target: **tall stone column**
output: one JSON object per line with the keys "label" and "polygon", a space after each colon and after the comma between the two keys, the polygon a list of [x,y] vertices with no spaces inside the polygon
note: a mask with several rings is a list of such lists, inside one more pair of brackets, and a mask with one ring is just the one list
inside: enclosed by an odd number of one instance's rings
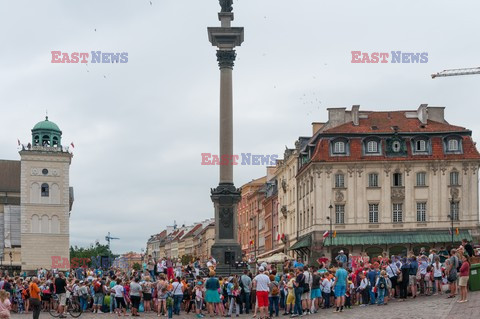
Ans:
{"label": "tall stone column", "polygon": [[232,0],[219,0],[222,10],[218,15],[222,27],[212,27],[208,28],[209,41],[217,48],[217,59],[220,70],[220,124],[219,149],[221,161],[220,169],[219,184],[216,188],[211,190],[211,198],[214,204],[215,212],[216,230],[215,243],[212,248],[212,254],[220,266],[216,268],[225,273],[227,268],[231,269],[230,265],[241,259],[241,248],[238,241],[237,205],[241,198],[241,191],[234,186],[233,177],[233,166],[230,159],[233,154],[233,94],[232,75],[236,54],[234,48],[243,42],[244,30],[239,27],[231,27],[231,22],[234,18],[232,11]]}

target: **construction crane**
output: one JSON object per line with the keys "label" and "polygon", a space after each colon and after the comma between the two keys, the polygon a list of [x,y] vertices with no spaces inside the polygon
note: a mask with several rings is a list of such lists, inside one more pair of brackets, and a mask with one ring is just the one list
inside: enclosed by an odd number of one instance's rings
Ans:
{"label": "construction crane", "polygon": [[462,75],[471,75],[480,74],[480,67],[475,67],[477,68],[466,68],[456,69],[444,70],[435,74],[431,74],[432,79],[434,79],[437,77],[459,76]]}
{"label": "construction crane", "polygon": [[105,238],[105,240],[106,240],[108,244],[108,248],[110,248],[110,241],[113,240],[119,240],[120,238],[113,237],[109,234],[111,233],[109,231],[107,235]]}

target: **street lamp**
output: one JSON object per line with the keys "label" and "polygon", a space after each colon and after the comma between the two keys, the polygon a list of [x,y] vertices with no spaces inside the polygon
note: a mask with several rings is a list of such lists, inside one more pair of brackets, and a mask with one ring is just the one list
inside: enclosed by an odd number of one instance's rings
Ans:
{"label": "street lamp", "polygon": [[[256,230],[254,233],[254,257],[256,261],[257,252],[256,245],[257,245]],[[252,224],[255,219],[255,216],[251,216],[253,217],[250,217],[250,222],[251,220]],[[257,227],[256,223],[255,222],[255,227]]]}
{"label": "street lamp", "polygon": [[450,200],[450,214],[446,217],[449,217],[451,221],[451,239],[452,249],[454,246],[454,224],[453,226],[454,218],[454,208],[455,210],[454,203],[454,198],[452,195],[452,198]]}
{"label": "street lamp", "polygon": [[330,238],[330,246],[334,245],[333,244],[333,240],[332,225],[332,211],[333,207],[331,203],[328,208],[329,208],[330,214],[330,216],[327,216],[327,220],[331,221],[330,222],[330,230],[329,234]]}

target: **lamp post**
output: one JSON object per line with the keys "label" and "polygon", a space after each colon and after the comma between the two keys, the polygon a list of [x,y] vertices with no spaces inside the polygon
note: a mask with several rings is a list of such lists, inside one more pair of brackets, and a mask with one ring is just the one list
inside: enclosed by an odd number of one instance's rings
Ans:
{"label": "lamp post", "polygon": [[453,226],[454,218],[454,198],[452,195],[452,197],[450,200],[450,214],[447,216],[450,218],[451,222],[451,239],[452,249],[454,246],[454,224]]}
{"label": "lamp post", "polygon": [[[257,243],[257,235],[256,237],[257,233],[256,231],[257,225],[257,223],[254,224],[255,225],[254,234],[254,257],[256,261],[257,251],[256,247]],[[256,220],[255,216],[253,216],[249,218],[253,225],[253,222],[255,220],[256,222]]]}
{"label": "lamp post", "polygon": [[332,225],[332,211],[333,207],[331,203],[328,208],[329,208],[330,216],[326,218],[330,221],[330,230],[329,234],[330,238],[330,246],[334,245],[333,244],[333,240]]}

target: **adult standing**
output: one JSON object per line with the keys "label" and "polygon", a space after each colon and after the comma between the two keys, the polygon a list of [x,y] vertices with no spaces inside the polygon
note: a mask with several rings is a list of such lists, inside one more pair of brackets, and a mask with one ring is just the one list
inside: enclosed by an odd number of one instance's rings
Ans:
{"label": "adult standing", "polygon": [[406,258],[402,258],[402,265],[400,269],[402,276],[402,280],[399,284],[400,290],[400,301],[403,301],[407,299],[408,292],[409,278],[410,270],[410,266],[407,262]]}
{"label": "adult standing", "polygon": [[242,289],[242,300],[245,306],[245,313],[249,315],[250,307],[251,290],[252,284],[252,280],[248,275],[248,270],[244,270],[244,274],[240,277],[240,285]]}
{"label": "adult standing", "polygon": [[96,313],[102,313],[101,308],[103,304],[105,291],[105,284],[100,276],[99,275],[93,284],[94,294],[93,312]]}
{"label": "adult standing", "polygon": [[333,312],[342,312],[344,307],[346,290],[347,286],[348,275],[347,271],[343,268],[344,266],[345,265],[341,262],[338,263],[338,268],[335,274],[335,282],[333,286],[334,291],[336,299],[336,310]]}
{"label": "adult standing", "polygon": [[40,288],[38,287],[39,281],[37,277],[33,277],[29,287],[30,296],[29,300],[33,310],[33,319],[39,319],[41,308]]}
{"label": "adult standing", "polygon": [[155,271],[154,273],[155,267],[155,262],[151,255],[148,255],[147,265],[147,269],[151,277],[151,278],[155,278]]}
{"label": "adult standing", "polygon": [[445,263],[445,261],[449,258],[449,254],[447,250],[442,246],[439,251],[438,254],[440,258],[440,263]]}
{"label": "adult standing", "polygon": [[313,280],[313,277],[309,270],[308,266],[304,266],[304,270],[303,274],[305,279],[305,283],[303,292],[301,297],[302,303],[302,310],[308,315],[310,314],[311,306],[311,302],[310,293]]}
{"label": "adult standing", "polygon": [[317,272],[317,268],[313,266],[313,270],[312,272],[313,274],[311,290],[311,299],[313,304],[312,306],[314,310],[313,310],[316,314],[320,306],[320,302],[322,294],[321,293],[320,285],[321,279],[321,275]]}
{"label": "adult standing", "polygon": [[334,257],[337,263],[338,266],[341,262],[342,263],[342,267],[346,268],[347,264],[348,259],[346,255],[345,255],[343,250],[340,250],[338,256]]}
{"label": "adult standing", "polygon": [[303,269],[299,267],[295,268],[296,274],[296,278],[294,282],[294,289],[295,299],[294,312],[292,316],[293,317],[302,316],[303,314],[301,299],[302,294],[303,294],[305,282],[305,277],[303,274]]}
{"label": "adult standing", "polygon": [[142,286],[142,294],[144,302],[144,311],[148,313],[151,309],[152,293],[153,282],[152,284],[151,279],[148,275],[147,277],[146,275],[145,280],[141,286]]}
{"label": "adult standing", "polygon": [[417,298],[417,281],[418,263],[416,258],[413,254],[410,258],[409,263],[409,286],[411,287],[411,291],[413,298]]}
{"label": "adult standing", "polygon": [[58,297],[59,301],[58,310],[56,311],[60,314],[59,318],[67,318],[64,314],[64,310],[66,303],[66,291],[67,283],[63,272],[59,272],[59,274],[58,278],[56,278],[54,282],[55,292]]}
{"label": "adult standing", "polygon": [[469,278],[470,268],[470,264],[468,256],[464,254],[462,257],[462,264],[460,268],[460,277],[459,281],[460,291],[460,300],[456,302],[462,303],[467,302],[467,295],[468,291],[467,286]]}
{"label": "adult standing", "polygon": [[394,258],[392,258],[389,264],[386,269],[387,273],[388,276],[391,282],[391,289],[390,294],[392,298],[395,298],[396,292],[397,283],[398,275],[400,272],[394,260]]}
{"label": "adult standing", "polygon": [[167,278],[170,282],[171,279],[172,281],[174,277],[173,262],[170,257],[168,257],[165,264],[167,269]]}
{"label": "adult standing", "polygon": [[442,266],[440,262],[440,257],[436,256],[432,265],[433,271],[434,283],[434,287],[436,287],[436,291],[434,295],[442,294]]}
{"label": "adult standing", "polygon": [[132,305],[132,316],[139,316],[138,311],[142,294],[142,287],[139,283],[139,278],[135,277],[133,281],[130,284],[130,298]]}
{"label": "adult standing", "polygon": [[172,284],[172,291],[174,302],[174,306],[173,313],[177,315],[180,315],[180,309],[183,298],[185,288],[182,282],[180,277],[177,277],[173,283]]}
{"label": "adult standing", "polygon": [[294,268],[300,268],[302,269],[302,273],[303,273],[303,269],[304,265],[301,258],[299,256],[296,261],[294,263]]}
{"label": "adult standing", "polygon": [[450,257],[451,256],[446,263],[446,267],[447,279],[450,285],[450,294],[447,298],[455,298],[457,291],[456,283],[458,275],[457,272],[457,268],[459,264],[459,261],[457,256],[456,255],[456,250],[452,248]]}
{"label": "adult standing", "polygon": [[205,300],[207,304],[209,314],[212,318],[214,315],[214,310],[217,304],[221,303],[221,301],[220,296],[218,291],[220,288],[220,284],[219,280],[215,277],[215,272],[211,271],[208,276],[209,277],[206,282],[205,285],[206,292],[205,295]]}
{"label": "adult standing", "polygon": [[260,311],[260,318],[267,318],[267,314],[269,302],[268,298],[269,294],[270,286],[270,280],[268,276],[264,274],[264,267],[259,267],[259,273],[253,280],[253,285],[256,289],[256,295],[257,299],[258,307]]}

